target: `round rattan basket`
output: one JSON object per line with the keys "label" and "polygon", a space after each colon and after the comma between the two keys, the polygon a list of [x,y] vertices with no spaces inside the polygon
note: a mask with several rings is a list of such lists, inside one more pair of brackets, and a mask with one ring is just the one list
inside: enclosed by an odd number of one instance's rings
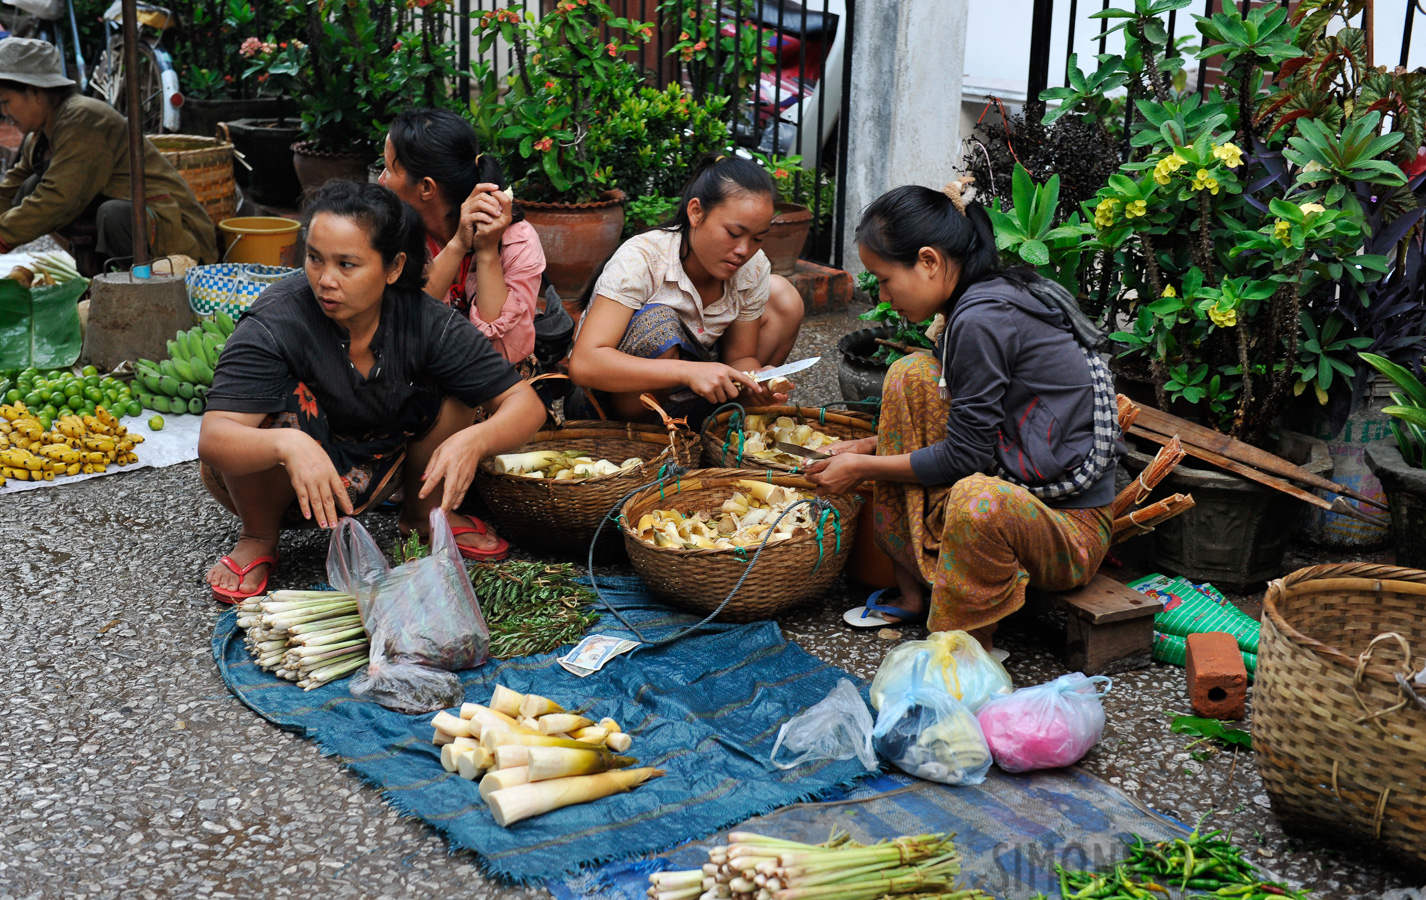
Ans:
{"label": "round rattan basket", "polygon": [[233,143],[212,138],[188,135],[153,135],[149,139],[165,158],[176,168],[214,224],[235,216],[238,204],[238,195],[233,166]]}
{"label": "round rattan basket", "polygon": [[746,622],[775,617],[778,613],[821,595],[842,571],[855,536],[860,498],[851,494],[830,497],[831,510],[815,533],[767,544],[750,569],[757,548],[730,550],[659,548],[640,539],[633,527],[643,515],[661,509],[676,509],[686,514],[717,511],[723,502],[742,489],[737,482],[746,478],[795,488],[811,493],[816,487],[801,477],[776,474],[767,470],[701,469],[637,493],[624,504],[619,520],[626,551],[635,570],[650,588],[676,606],[707,615],[719,607],[743,577],[747,576],[717,618],[727,622]]}
{"label": "round rattan basket", "polygon": [[[574,450],[618,463],[637,456],[644,463],[614,474],[579,480],[549,480],[497,473],[490,458],[480,461],[474,483],[499,526],[500,534],[521,548],[584,560],[600,523],[632,489],[656,481],[670,463],[686,468],[697,465],[700,445],[698,437],[678,421],[665,418],[664,426],[594,420],[573,420],[537,433],[521,450],[546,449]],[[604,558],[617,553],[620,545],[615,528],[605,527],[597,555]]]}
{"label": "round rattan basket", "polygon": [[1254,748],[1257,764],[1277,817],[1285,826],[1356,838],[1421,867],[1426,860],[1426,690],[1410,681],[1426,662],[1426,572],[1384,565],[1348,564],[1307,567],[1271,583],[1266,591],[1253,714]]}
{"label": "round rattan basket", "polygon": [[735,467],[790,472],[798,472],[804,463],[790,464],[774,460],[759,459],[743,453],[741,422],[749,415],[787,416],[842,440],[851,440],[876,436],[876,423],[873,417],[863,413],[830,411],[826,408],[787,406],[757,407],[745,409],[736,404],[727,404],[705,419],[701,432],[703,464],[710,467]]}

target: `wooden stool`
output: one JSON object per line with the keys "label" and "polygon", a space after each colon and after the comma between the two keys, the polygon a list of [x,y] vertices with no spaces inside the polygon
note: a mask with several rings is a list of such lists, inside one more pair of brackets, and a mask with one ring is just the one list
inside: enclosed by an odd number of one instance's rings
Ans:
{"label": "wooden stool", "polygon": [[1068,613],[1065,654],[1067,665],[1088,675],[1112,673],[1147,667],[1151,663],[1155,613],[1162,611],[1163,603],[1101,574],[1097,574],[1086,586],[1066,592],[1051,592],[1028,588],[1027,596],[1039,601],[1049,601]]}

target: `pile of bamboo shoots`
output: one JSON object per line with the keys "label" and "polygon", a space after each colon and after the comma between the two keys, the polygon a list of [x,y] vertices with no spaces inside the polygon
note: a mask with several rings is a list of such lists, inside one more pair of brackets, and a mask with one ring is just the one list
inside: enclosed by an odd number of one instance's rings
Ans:
{"label": "pile of bamboo shoots", "polygon": [[618,464],[603,458],[595,459],[578,450],[537,450],[525,452],[499,455],[493,458],[493,466],[498,473],[531,478],[559,480],[574,480],[592,478],[621,472],[639,465],[644,461],[637,457],[629,458]]}
{"label": "pile of bamboo shoots", "polygon": [[810,496],[793,489],[760,481],[740,480],[737,484],[748,492],[735,492],[714,515],[701,512],[687,515],[677,510],[657,510],[641,517],[636,530],[641,539],[656,546],[683,549],[728,549],[760,546],[768,531],[773,533],[765,539],[772,543],[809,533],[816,526],[810,505],[799,506],[779,521],[790,506]]}
{"label": "pile of bamboo shoots", "polygon": [[745,832],[732,832],[727,845],[710,848],[708,863],[698,870],[653,873],[647,895],[653,900],[874,900],[888,896],[950,900],[991,900],[983,891],[956,888],[955,877],[960,873],[960,860],[949,834],[930,834],[900,838],[868,846],[852,842],[844,832],[817,846]]}
{"label": "pile of bamboo shoots", "polygon": [[246,599],[238,608],[238,626],[246,630],[245,644],[260,667],[310,690],[351,673],[368,662],[369,644],[354,597],[341,591],[276,591]]}
{"label": "pile of bamboo shoots", "polygon": [[838,437],[819,431],[809,424],[787,416],[774,417],[769,415],[752,414],[747,416],[743,426],[744,440],[742,447],[743,456],[793,466],[800,466],[805,460],[776,448],[776,442],[790,443],[812,450],[820,450],[838,441]]}
{"label": "pile of bamboo shoots", "polygon": [[443,711],[434,716],[434,743],[441,746],[442,767],[468,780],[479,780],[479,794],[490,806],[496,822],[505,828],[523,819],[627,791],[665,772],[654,768],[631,768],[637,761],[621,754],[629,750],[632,740],[611,717],[596,722],[567,710],[547,698],[496,686],[489,706],[471,703],[462,704],[459,717]]}

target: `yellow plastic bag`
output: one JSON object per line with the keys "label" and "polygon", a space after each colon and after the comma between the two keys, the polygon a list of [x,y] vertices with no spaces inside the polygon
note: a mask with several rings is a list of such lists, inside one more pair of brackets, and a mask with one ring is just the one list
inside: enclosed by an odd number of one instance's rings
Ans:
{"label": "yellow plastic bag", "polygon": [[1013,692],[1013,683],[1006,669],[987,652],[976,638],[963,631],[933,632],[928,640],[909,642],[899,645],[887,655],[877,673],[871,687],[870,696],[873,708],[880,710],[885,696],[910,689],[913,662],[923,650],[930,653],[926,671],[926,682],[943,690],[961,702],[973,713],[994,696],[1007,695]]}

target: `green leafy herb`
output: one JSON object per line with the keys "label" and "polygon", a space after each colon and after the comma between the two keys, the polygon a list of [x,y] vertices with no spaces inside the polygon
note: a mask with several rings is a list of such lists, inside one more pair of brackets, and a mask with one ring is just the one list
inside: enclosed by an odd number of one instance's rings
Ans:
{"label": "green leafy herb", "polygon": [[490,649],[492,657],[502,659],[547,652],[578,641],[600,616],[592,608],[595,594],[575,580],[575,565],[511,560],[502,562],[477,563],[471,569],[471,578],[490,631]]}
{"label": "green leafy herb", "polygon": [[[1228,746],[1238,746],[1252,750],[1252,737],[1250,732],[1225,726],[1219,719],[1181,715],[1175,715],[1171,725],[1171,731],[1175,733],[1188,733],[1201,735],[1202,740],[1217,740]],[[1202,741],[1195,741],[1190,747]]]}

